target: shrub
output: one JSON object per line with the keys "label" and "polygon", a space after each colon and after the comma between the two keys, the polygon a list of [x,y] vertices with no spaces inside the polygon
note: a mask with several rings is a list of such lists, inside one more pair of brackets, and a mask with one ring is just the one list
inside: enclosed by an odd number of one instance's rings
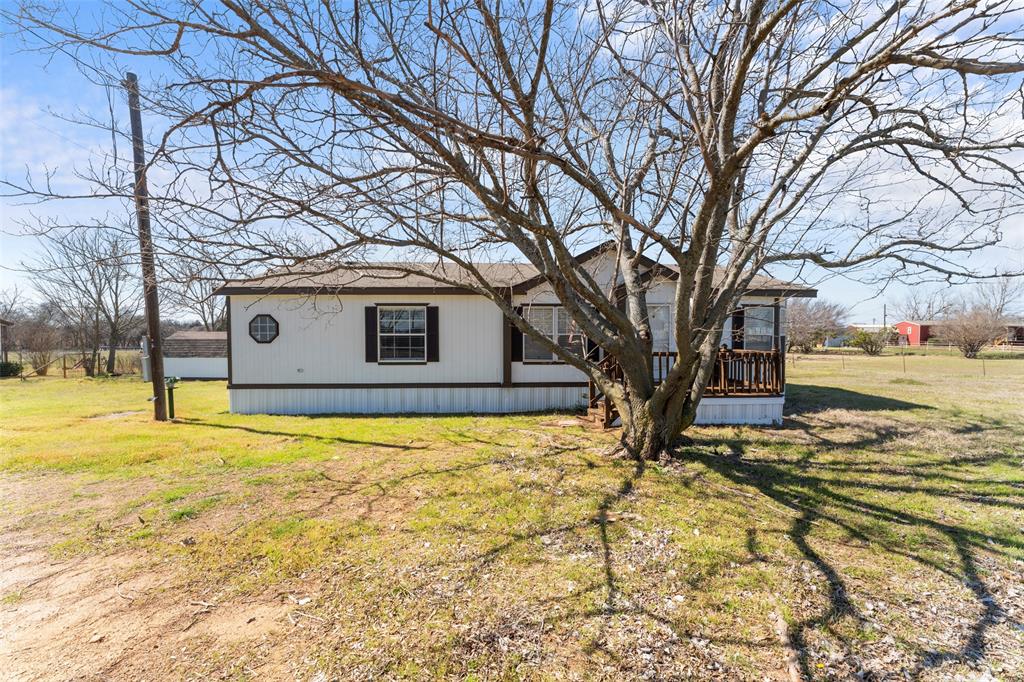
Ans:
{"label": "shrub", "polygon": [[61,345],[61,338],[59,330],[54,324],[46,312],[41,309],[39,313],[30,319],[23,321],[19,324],[19,338],[21,347],[33,369],[38,375],[42,376],[48,373],[48,364],[54,359],[56,351]]}
{"label": "shrub", "polygon": [[52,351],[47,349],[30,352],[28,354],[28,359],[36,374],[40,376],[46,376],[49,370],[49,364],[53,359],[53,355]]}
{"label": "shrub", "polygon": [[137,374],[141,372],[141,359],[138,353],[123,351],[116,356],[115,363],[115,373],[120,374]]}
{"label": "shrub", "polygon": [[980,305],[968,306],[963,304],[946,317],[936,329],[936,336],[941,340],[958,348],[966,359],[975,359],[984,347],[994,342],[1006,329],[1005,324],[1000,315]]}
{"label": "shrub", "polygon": [[849,341],[849,345],[855,347],[860,348],[865,354],[875,356],[880,355],[891,337],[891,331],[886,329],[875,332],[871,332],[864,330],[857,330]]}
{"label": "shrub", "polygon": [[7,377],[20,375],[23,369],[23,364],[16,362],[0,362],[0,377]]}

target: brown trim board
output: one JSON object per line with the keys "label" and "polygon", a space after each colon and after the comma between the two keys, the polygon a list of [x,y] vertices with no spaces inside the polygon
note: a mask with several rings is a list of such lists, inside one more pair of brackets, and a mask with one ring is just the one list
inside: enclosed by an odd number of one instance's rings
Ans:
{"label": "brown trim board", "polygon": [[[212,295],[332,295],[378,295],[393,294],[416,295],[467,295],[484,296],[479,292],[471,289],[459,287],[436,287],[432,286],[414,287],[407,286],[399,287],[344,287],[322,286],[230,286],[226,285],[216,290]],[[385,303],[380,305],[401,305]],[[418,302],[410,305],[420,305]]]}
{"label": "brown trim board", "polygon": [[231,305],[231,300],[230,296],[226,296],[226,313],[227,335],[227,354],[228,376],[228,384],[232,384],[233,373],[232,350],[232,338]]}
{"label": "brown trim board", "polygon": [[[499,308],[502,339],[502,386],[512,386],[512,367],[511,363],[512,355],[512,320],[507,316]],[[505,302],[511,306],[512,300],[511,289],[504,296]]]}
{"label": "brown trim board", "polygon": [[[410,295],[467,295],[486,297],[482,293],[468,288],[452,287],[448,288],[428,286],[418,287],[319,287],[312,286],[290,287],[225,286],[216,290],[213,294],[226,296],[235,295],[321,295],[328,296],[351,295],[385,295],[389,294]],[[754,288],[744,292],[743,296],[758,296],[792,298],[817,298],[817,290],[808,288]],[[527,293],[538,284],[534,283],[527,287],[522,284],[513,286],[513,291],[518,294]],[[675,271],[668,270],[667,272],[658,272],[670,279],[675,279],[668,274]],[[378,305],[402,305],[400,304],[382,303]],[[538,306],[543,304],[533,303],[528,305]],[[406,305],[420,305],[418,302]]]}
{"label": "brown trim board", "polygon": [[389,389],[400,388],[404,389],[431,388],[551,388],[584,388],[588,386],[588,382],[572,381],[563,382],[518,382],[507,386],[500,382],[398,383],[251,383],[236,384],[229,383],[228,389],[262,390],[269,389]]}

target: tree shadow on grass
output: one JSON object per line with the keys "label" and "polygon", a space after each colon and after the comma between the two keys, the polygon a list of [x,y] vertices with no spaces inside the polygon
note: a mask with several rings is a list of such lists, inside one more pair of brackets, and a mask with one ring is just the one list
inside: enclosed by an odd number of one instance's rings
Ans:
{"label": "tree shadow on grass", "polygon": [[241,431],[258,435],[263,435],[313,440],[323,443],[369,446],[407,451],[426,449],[422,446],[417,446],[379,441],[353,439],[334,436],[326,436],[302,432],[279,431],[268,429],[263,429],[237,424],[229,424],[212,422],[194,418],[178,418],[177,421],[190,425],[210,428]]}
{"label": "tree shadow on grass", "polygon": [[919,410],[933,410],[932,406],[925,405],[887,397],[862,393],[841,388],[793,383],[786,383],[786,415],[808,415],[832,409],[838,409],[865,412]]}
{"label": "tree shadow on grass", "polygon": [[[704,439],[676,453],[678,459],[690,463],[678,471],[674,464],[657,472],[658,479],[695,489],[708,483],[753,512],[768,510],[789,525],[785,536],[798,554],[811,564],[824,581],[828,600],[826,609],[792,623],[791,641],[804,677],[811,678],[819,673],[812,648],[814,632],[826,634],[855,658],[857,642],[850,639],[849,628],[863,629],[865,619],[850,596],[846,565],[825,548],[822,529],[836,529],[861,544],[941,573],[954,583],[968,587],[980,611],[958,644],[944,650],[924,651],[904,673],[914,678],[949,662],[971,664],[984,660],[990,647],[990,628],[1007,619],[1007,612],[985,580],[985,558],[1010,557],[1024,553],[1024,540],[1010,536],[989,536],[964,524],[910,509],[903,503],[906,497],[920,495],[958,505],[1017,510],[1024,506],[1016,489],[1002,490],[1001,481],[985,480],[982,467],[1019,461],[1020,456],[997,451],[945,458],[885,457],[884,445],[901,436],[903,427],[889,423],[855,425],[869,432],[863,437],[837,441],[824,435],[832,425],[807,420],[797,427],[813,435],[811,446],[829,444],[829,457],[819,457],[820,451],[794,457],[766,455],[757,432],[728,440],[728,454],[717,450],[723,441]],[[479,533],[486,542],[478,553],[441,559],[430,566],[463,566],[462,581],[484,580],[496,560],[510,556],[546,536],[568,533],[590,536],[600,576],[571,595],[546,599],[531,633],[559,620],[594,619],[598,632],[591,649],[614,659],[618,655],[603,644],[615,617],[625,615],[643,618],[671,630],[682,643],[691,637],[682,624],[622,592],[618,541],[609,530],[616,514],[629,509],[639,486],[645,485],[645,466],[641,463],[592,460],[584,455],[580,440],[561,439],[532,454],[502,452],[470,462],[426,466],[386,476],[339,481],[323,475],[330,488],[326,502],[306,512],[320,512],[343,496],[368,493],[369,509],[414,480],[472,476],[488,482],[487,468],[507,466],[554,471],[556,475],[533,485],[517,484],[516,493],[529,495],[537,507],[551,510],[546,522],[496,533],[471,524],[455,527],[458,533]],[[585,470],[605,466],[616,467],[615,482],[595,498],[591,506],[568,517],[561,515],[554,489],[563,485],[566,471],[576,467]],[[725,528],[719,532],[744,532],[750,562],[768,563],[774,559],[761,548],[755,529]],[[550,607],[556,602],[572,602],[584,594],[600,595],[597,604],[573,609],[571,605],[552,614]],[[919,528],[936,541],[919,545],[903,542],[903,529]],[[764,648],[780,645],[729,637],[714,639],[715,643]],[[493,486],[481,486],[480,495],[494,495]],[[952,550],[950,559],[939,551],[937,542]],[[425,584],[435,579],[429,571],[422,578]],[[578,448],[581,456],[574,460],[570,453]]]}
{"label": "tree shadow on grass", "polygon": [[[907,497],[922,495],[957,506],[968,504],[994,509],[1024,510],[1024,498],[1011,484],[1008,491],[1000,489],[1005,481],[992,481],[981,475],[980,467],[1014,461],[1017,456],[1002,452],[910,462],[904,467],[883,459],[864,461],[858,441],[827,460],[748,456],[750,440],[734,439],[726,455],[700,444],[676,452],[677,459],[701,465],[696,471],[690,464],[678,471],[673,465],[658,473],[690,488],[711,484],[754,512],[766,510],[789,521],[785,536],[799,555],[813,565],[826,584],[827,608],[793,623],[790,638],[801,673],[807,680],[822,672],[817,669],[812,634],[821,631],[840,646],[853,666],[858,657],[859,635],[849,635],[850,627],[864,634],[868,621],[851,598],[846,565],[825,548],[822,530],[834,528],[863,546],[912,562],[946,576],[953,584],[967,586],[980,611],[958,645],[922,653],[901,672],[913,679],[947,663],[974,664],[984,660],[991,644],[989,630],[1009,617],[985,578],[984,562],[993,557],[1012,558],[1024,552],[1024,539],[1004,534],[989,535],[939,514],[937,519],[906,506]],[[544,603],[570,601],[585,593],[600,593],[604,599],[593,609],[561,608],[559,615],[545,614],[548,623],[575,618],[595,619],[599,631],[590,650],[603,650],[604,636],[616,615],[639,616],[670,629],[682,642],[692,635],[671,619],[622,594],[615,542],[608,531],[614,513],[628,509],[645,472],[643,464],[622,472],[618,485],[603,495],[588,514],[511,535],[478,555],[444,563],[470,563],[469,579],[500,557],[513,554],[527,542],[558,533],[594,532],[602,578],[565,598],[548,599]],[[749,563],[772,561],[759,545],[755,529],[745,529]],[[714,639],[715,643],[764,648],[773,644],[727,637]],[[919,530],[927,541],[918,545],[905,541],[905,531]],[[951,558],[940,550],[944,547],[951,549]],[[614,651],[602,651],[613,660]]]}
{"label": "tree shadow on grass", "polygon": [[[797,621],[792,638],[804,677],[812,677],[812,667],[807,637],[812,630],[820,627],[849,648],[849,641],[834,627],[846,617],[861,623],[863,618],[849,598],[846,580],[837,564],[811,544],[812,530],[818,523],[833,527],[866,544],[940,572],[970,589],[981,610],[958,649],[926,652],[908,674],[915,676],[946,662],[973,663],[984,659],[988,646],[987,631],[1007,616],[983,578],[979,560],[981,554],[1011,557],[1024,550],[1024,542],[1021,538],[989,536],[967,527],[937,520],[905,509],[895,499],[893,504],[861,498],[858,492],[890,492],[898,495],[922,492],[930,496],[989,506],[1022,508],[1022,500],[1006,500],[988,491],[978,491],[965,500],[963,492],[944,487],[920,486],[915,482],[919,472],[902,473],[906,480],[888,485],[857,479],[862,471],[855,467],[847,474],[833,462],[830,474],[838,478],[825,477],[813,467],[806,469],[798,462],[765,458],[725,457],[696,448],[678,454],[682,458],[697,462],[734,484],[755,489],[766,498],[792,515],[789,536],[800,553],[817,568],[829,586],[829,607],[824,613]],[[948,563],[899,543],[895,527],[917,527],[944,539],[953,548],[956,559]],[[992,462],[1009,456],[995,453],[990,458]]]}

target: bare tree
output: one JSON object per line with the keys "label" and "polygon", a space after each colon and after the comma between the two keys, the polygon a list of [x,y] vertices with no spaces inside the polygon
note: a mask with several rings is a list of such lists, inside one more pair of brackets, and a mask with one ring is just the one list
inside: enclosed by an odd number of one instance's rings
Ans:
{"label": "bare tree", "polygon": [[185,252],[164,256],[159,263],[162,271],[161,282],[163,297],[172,315],[186,314],[195,317],[206,331],[224,330],[226,323],[226,302],[222,297],[214,295],[215,290],[227,280],[243,274],[236,269],[226,267],[226,257],[209,250],[201,243]]}
{"label": "bare tree", "polygon": [[26,306],[26,294],[16,283],[10,287],[0,291],[0,318],[7,320],[12,320],[24,313]]}
{"label": "bare tree", "polygon": [[805,353],[811,353],[815,346],[822,344],[827,338],[841,334],[846,328],[845,320],[848,313],[845,307],[840,304],[821,299],[808,301],[795,299],[787,303],[786,314],[787,342],[790,348],[795,348]]}
{"label": "bare tree", "polygon": [[40,305],[33,310],[31,315],[24,317],[19,324],[19,339],[34,372],[42,377],[49,373],[49,366],[54,359],[58,358],[61,347],[62,337],[61,330],[53,316],[53,309],[46,305]]}
{"label": "bare tree", "polygon": [[[742,0],[733,3],[596,1],[492,4],[465,0],[340,5],[316,0],[110,3],[96,27],[33,0],[5,14],[56,49],[88,55],[91,63],[120,55],[157,60],[171,81],[147,94],[149,109],[170,122],[153,158],[168,180],[152,203],[162,239],[228,248],[236,262],[284,264],[297,274],[362,258],[368,270],[384,255],[411,264],[403,269],[472,288],[492,300],[519,329],[597,383],[623,416],[623,443],[636,457],[656,457],[692,423],[714,366],[723,324],[756,274],[848,269],[867,278],[970,277],[960,257],[998,242],[1000,218],[1019,209],[1024,193],[1018,150],[1022,148],[1020,5],[1009,0],[930,2]],[[577,347],[564,347],[529,324],[473,264],[518,255],[533,264],[579,329],[620,365],[622,381]],[[678,355],[662,382],[653,380],[646,290],[658,278],[675,282],[674,331]],[[573,256],[576,247],[614,239],[620,286],[604,287]],[[126,188],[98,177],[92,196],[124,200]],[[53,196],[53,190],[28,182],[7,186],[20,196]],[[411,263],[418,258],[445,265],[425,271]],[[116,63],[101,79],[116,83]]]}
{"label": "bare tree", "polygon": [[976,284],[969,293],[958,298],[936,328],[935,334],[938,339],[957,347],[966,358],[975,359],[985,346],[995,342],[1006,333],[1011,316],[1017,313],[1024,297],[1024,281],[1007,278]]}
{"label": "bare tree", "polygon": [[915,287],[905,296],[896,302],[894,309],[899,320],[916,321],[934,320],[940,318],[952,308],[954,304],[947,296],[947,291],[943,289],[930,289],[922,287]]}
{"label": "bare tree", "polygon": [[976,305],[990,312],[996,317],[1004,321],[1013,316],[1024,314],[1024,278],[1003,278],[979,284],[974,296]]}
{"label": "bare tree", "polygon": [[943,342],[948,343],[958,348],[965,358],[975,359],[984,347],[992,343],[1004,333],[1006,328],[1002,316],[983,305],[963,302],[947,315],[936,329],[936,336]]}
{"label": "bare tree", "polygon": [[132,328],[138,326],[141,303],[141,288],[135,265],[137,258],[130,241],[119,233],[102,228],[66,232],[53,230],[40,236],[42,254],[33,262],[24,266],[32,274],[33,284],[49,305],[59,313],[64,322],[73,332],[73,339],[82,351],[87,375],[97,372],[101,345],[105,342],[109,349],[105,369],[108,374],[114,371],[118,346]]}

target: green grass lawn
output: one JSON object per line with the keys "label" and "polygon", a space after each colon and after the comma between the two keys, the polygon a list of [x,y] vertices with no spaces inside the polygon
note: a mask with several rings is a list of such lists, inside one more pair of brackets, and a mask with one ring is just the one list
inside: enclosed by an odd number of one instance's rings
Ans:
{"label": "green grass lawn", "polygon": [[0,519],[7,558],[0,560],[0,631],[8,630],[13,669],[39,675],[75,651],[73,673],[118,678],[223,676],[233,678],[663,679],[667,678],[788,679],[787,655],[805,679],[994,677],[1020,680],[1024,653],[1024,361],[965,361],[947,356],[841,357],[815,354],[788,362],[787,422],[783,428],[699,428],[674,462],[643,467],[610,456],[617,434],[571,425],[564,415],[349,418],[230,415],[223,382],[187,382],[176,391],[177,422],[151,423],[146,385],[136,380],[18,380],[0,382]]}

